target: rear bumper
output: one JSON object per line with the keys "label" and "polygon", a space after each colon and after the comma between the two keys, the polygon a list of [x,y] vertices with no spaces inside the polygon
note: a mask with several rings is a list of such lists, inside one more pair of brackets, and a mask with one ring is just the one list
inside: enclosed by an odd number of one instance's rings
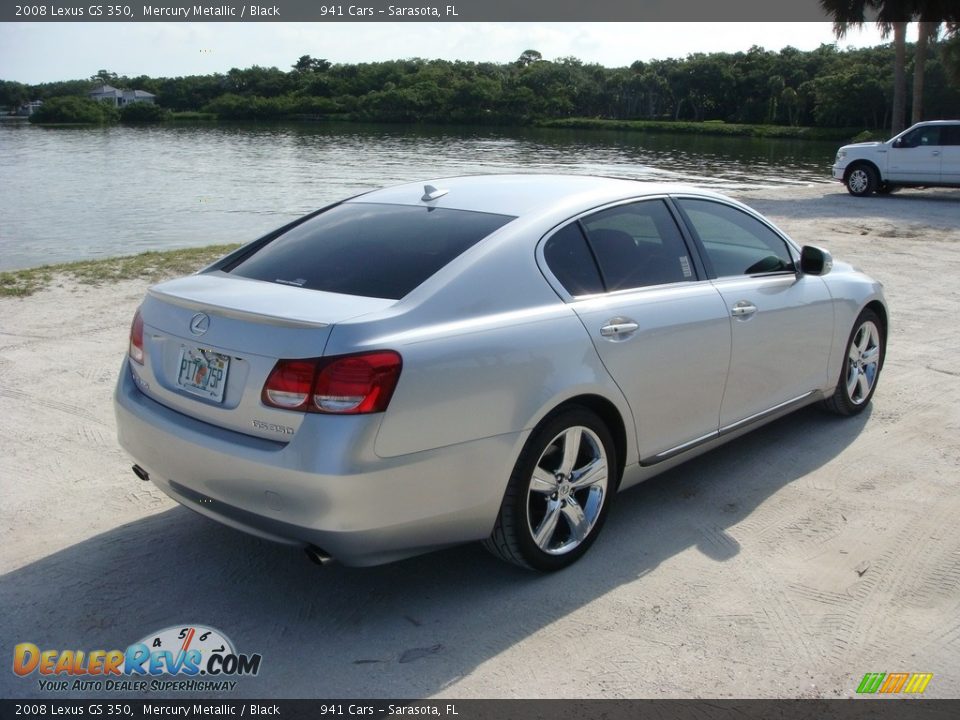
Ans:
{"label": "rear bumper", "polygon": [[278,443],[227,430],[187,417],[152,400],[136,388],[126,359],[114,394],[119,443],[150,475],[151,481],[179,503],[226,525],[276,542],[316,546],[346,565],[370,565],[387,562],[452,544],[485,538],[490,532],[498,512],[517,447],[522,443],[524,433],[513,433],[387,459],[378,457],[372,450],[382,416],[308,416],[290,443]]}

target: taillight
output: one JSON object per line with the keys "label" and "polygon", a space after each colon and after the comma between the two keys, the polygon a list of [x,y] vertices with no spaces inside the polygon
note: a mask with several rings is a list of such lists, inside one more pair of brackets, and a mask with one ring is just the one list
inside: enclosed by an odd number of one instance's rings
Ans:
{"label": "taillight", "polygon": [[269,376],[261,393],[262,402],[268,406],[304,412],[339,414],[358,414],[382,412],[386,410],[395,388],[402,368],[402,358],[395,351],[377,351],[360,354],[303,360],[279,360]]}
{"label": "taillight", "polygon": [[272,371],[262,392],[262,397],[265,404],[287,409],[301,409],[309,398],[313,385],[316,372],[316,360],[280,360]]}
{"label": "taillight", "polygon": [[132,360],[142,365],[144,362],[144,353],[143,332],[144,328],[142,316],[139,308],[138,308],[133,319],[130,332],[129,351],[129,355]]}

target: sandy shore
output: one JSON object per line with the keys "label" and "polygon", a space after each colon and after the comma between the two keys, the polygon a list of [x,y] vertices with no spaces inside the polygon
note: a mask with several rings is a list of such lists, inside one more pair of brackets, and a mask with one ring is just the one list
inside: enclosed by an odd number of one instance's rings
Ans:
{"label": "sandy shore", "polygon": [[[870,412],[844,422],[807,409],[618,497],[604,534],[585,560],[568,572],[542,578],[499,564],[474,545],[376,569],[315,568],[297,551],[260,542],[194,515],[136,478],[116,442],[111,393],[127,340],[128,325],[146,284],[127,281],[110,287],[57,286],[26,299],[0,299],[0,631],[4,654],[24,640],[49,648],[121,649],[151,632],[179,623],[202,623],[222,629],[243,652],[263,654],[262,673],[242,681],[229,697],[851,697],[865,672],[933,672],[926,696],[960,696],[960,329],[960,190],[905,191],[886,198],[852,198],[838,184],[746,192],[740,195],[801,242],[822,245],[881,280],[886,286],[893,324],[887,364]],[[23,679],[0,671],[0,698],[42,696],[35,678]]]}

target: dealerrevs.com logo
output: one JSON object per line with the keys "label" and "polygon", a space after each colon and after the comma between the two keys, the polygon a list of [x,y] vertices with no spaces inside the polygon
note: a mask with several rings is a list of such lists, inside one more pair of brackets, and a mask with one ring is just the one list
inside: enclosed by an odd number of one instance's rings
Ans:
{"label": "dealerrevs.com logo", "polygon": [[13,656],[13,673],[25,678],[37,675],[40,691],[115,691],[119,692],[174,691],[228,691],[236,688],[238,676],[257,676],[261,663],[261,654],[239,654],[229,638],[220,631],[206,626],[184,625],[170,627],[150,635],[122,650],[75,650],[41,649],[35,643],[25,642],[15,645]]}

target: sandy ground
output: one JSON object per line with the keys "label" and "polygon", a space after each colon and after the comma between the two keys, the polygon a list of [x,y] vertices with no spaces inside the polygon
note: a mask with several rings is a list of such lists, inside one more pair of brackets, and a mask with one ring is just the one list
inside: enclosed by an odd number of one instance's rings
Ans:
{"label": "sandy ground", "polygon": [[230,697],[850,697],[865,672],[933,672],[927,696],[960,697],[960,324],[960,190],[905,191],[888,198],[852,199],[837,184],[744,193],[746,199],[802,242],[821,244],[885,282],[893,320],[888,359],[872,409],[854,420],[839,420],[808,408],[618,497],[604,534],[585,559],[568,572],[540,577],[499,563],[473,545],[374,569],[315,568],[300,552],[247,537],[183,509],[134,476],[115,439],[111,393],[126,343],[128,324],[145,286],[133,281],[98,290],[66,284],[24,300],[0,299],[0,654],[0,697],[40,696],[36,678],[21,679],[9,671],[13,644],[30,640],[44,648],[121,649],[151,632],[176,624],[204,623],[224,630],[242,652],[263,654],[261,675],[241,681]]}

